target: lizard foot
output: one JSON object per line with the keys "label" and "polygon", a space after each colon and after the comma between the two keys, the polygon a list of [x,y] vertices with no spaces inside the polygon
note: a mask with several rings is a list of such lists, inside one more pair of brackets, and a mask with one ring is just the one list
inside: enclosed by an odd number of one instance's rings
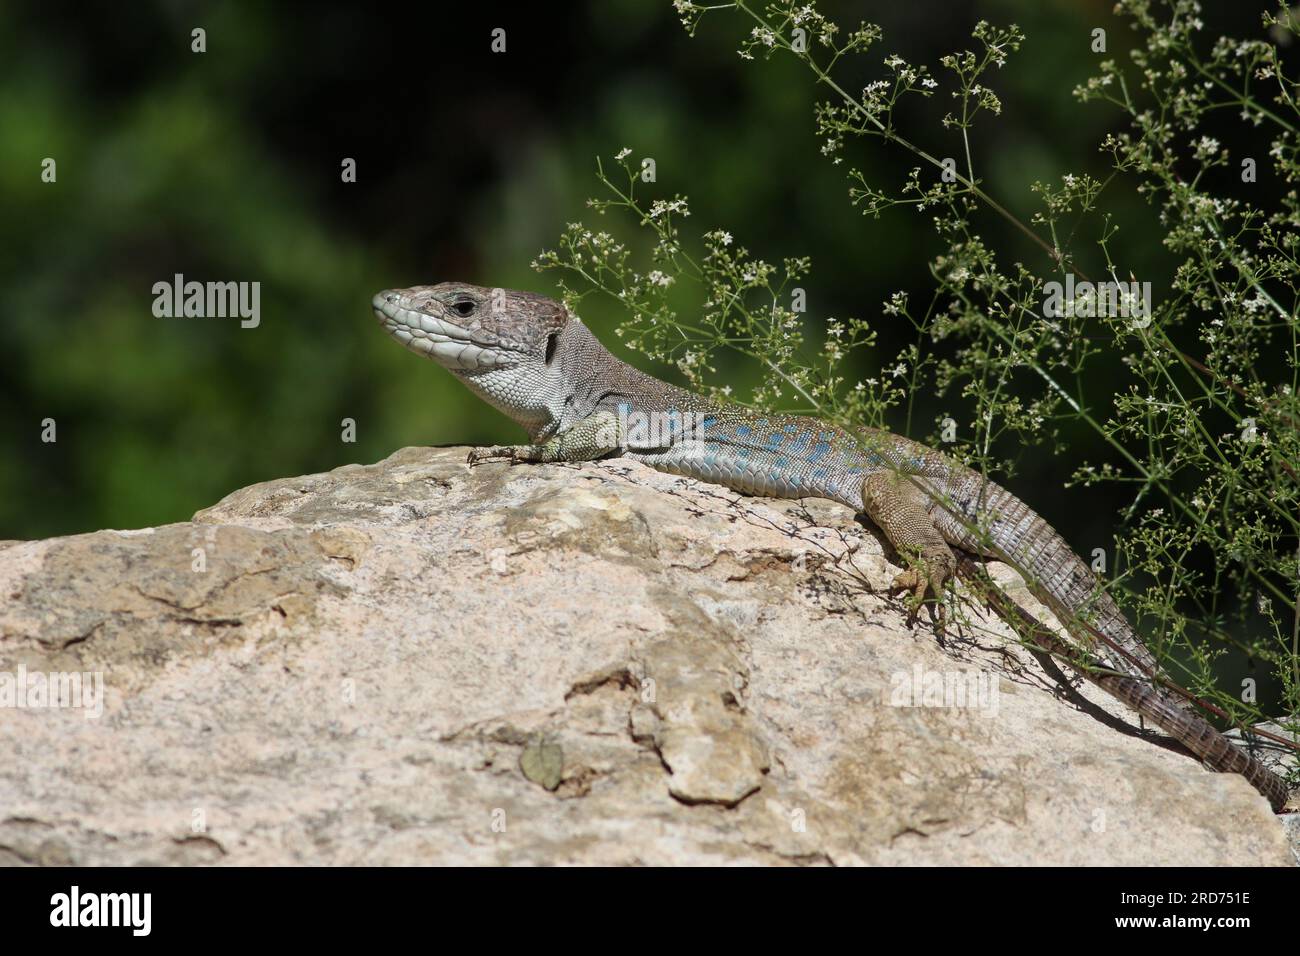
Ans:
{"label": "lizard foot", "polygon": [[494,460],[504,460],[512,463],[528,460],[525,456],[529,449],[529,446],[486,446],[471,450],[467,457],[467,464],[472,467],[483,462]]}
{"label": "lizard foot", "polygon": [[943,600],[946,585],[953,576],[954,562],[950,552],[946,555],[937,554],[920,558],[910,567],[896,576],[890,586],[889,591],[891,597],[901,592],[910,592],[907,601],[909,609],[906,621],[909,627],[914,626],[919,617],[921,607],[926,603],[927,594],[933,594],[935,601],[932,612],[932,620],[940,637],[944,636],[947,620],[946,607]]}

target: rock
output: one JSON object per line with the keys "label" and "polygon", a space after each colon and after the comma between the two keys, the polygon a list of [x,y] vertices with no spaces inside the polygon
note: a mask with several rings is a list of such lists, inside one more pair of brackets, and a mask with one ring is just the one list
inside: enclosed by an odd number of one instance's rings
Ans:
{"label": "rock", "polygon": [[[1226,736],[1248,751],[1256,760],[1285,779],[1294,765],[1294,753],[1291,749],[1253,733],[1244,734],[1235,727],[1224,732]],[[1290,812],[1277,817],[1282,823],[1296,864],[1300,864],[1300,813]],[[1279,723],[1270,721],[1257,724],[1258,729],[1294,743],[1300,742],[1300,735],[1289,731]],[[1299,809],[1300,794],[1293,789],[1287,808],[1291,810]]]}
{"label": "rock", "polygon": [[0,671],[86,674],[83,694],[102,676],[102,715],[85,708],[0,707],[0,862],[43,864],[1099,864],[1283,865],[1292,862],[1282,825],[1243,778],[1211,773],[1137,729],[1130,714],[1089,685],[1077,686],[1020,648],[999,622],[978,617],[940,642],[930,627],[905,628],[902,604],[881,594],[894,572],[875,536],[837,504],[752,499],[619,460],[579,465],[465,466],[466,449],[407,449],[382,462],[243,488],[184,524],[9,544],[0,549]]}

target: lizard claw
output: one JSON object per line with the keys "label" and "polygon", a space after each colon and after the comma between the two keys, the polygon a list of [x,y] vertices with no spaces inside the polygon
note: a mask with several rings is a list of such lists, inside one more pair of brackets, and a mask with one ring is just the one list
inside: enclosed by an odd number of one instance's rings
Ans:
{"label": "lizard claw", "polygon": [[934,607],[932,621],[934,625],[937,638],[942,642],[946,635],[946,629],[948,616],[947,611],[947,607],[942,598],[942,596],[938,596]]}

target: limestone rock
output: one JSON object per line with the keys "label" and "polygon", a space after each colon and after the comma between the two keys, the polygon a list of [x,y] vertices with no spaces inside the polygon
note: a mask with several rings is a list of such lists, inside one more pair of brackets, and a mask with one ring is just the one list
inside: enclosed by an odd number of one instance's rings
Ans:
{"label": "limestone rock", "polygon": [[905,628],[902,604],[882,594],[894,572],[875,536],[837,504],[752,499],[619,460],[579,465],[465,466],[466,449],[406,449],[380,463],[246,487],[182,524],[0,545],[0,673],[102,675],[102,715],[80,708],[0,706],[0,861],[13,863],[448,864],[1289,864],[1284,827],[1243,778],[1213,774],[1137,729],[1134,717],[1092,687],[1078,686],[1018,647],[1000,622],[977,616],[940,642],[930,627]]}

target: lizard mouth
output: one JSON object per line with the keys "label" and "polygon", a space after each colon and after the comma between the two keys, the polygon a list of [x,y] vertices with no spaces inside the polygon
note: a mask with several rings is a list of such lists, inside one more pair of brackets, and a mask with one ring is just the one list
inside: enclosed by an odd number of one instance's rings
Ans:
{"label": "lizard mouth", "polygon": [[451,370],[482,371],[510,363],[508,346],[491,333],[481,328],[467,329],[416,307],[409,296],[401,292],[389,290],[374,295],[371,306],[376,318],[390,336],[410,350],[430,358]]}

